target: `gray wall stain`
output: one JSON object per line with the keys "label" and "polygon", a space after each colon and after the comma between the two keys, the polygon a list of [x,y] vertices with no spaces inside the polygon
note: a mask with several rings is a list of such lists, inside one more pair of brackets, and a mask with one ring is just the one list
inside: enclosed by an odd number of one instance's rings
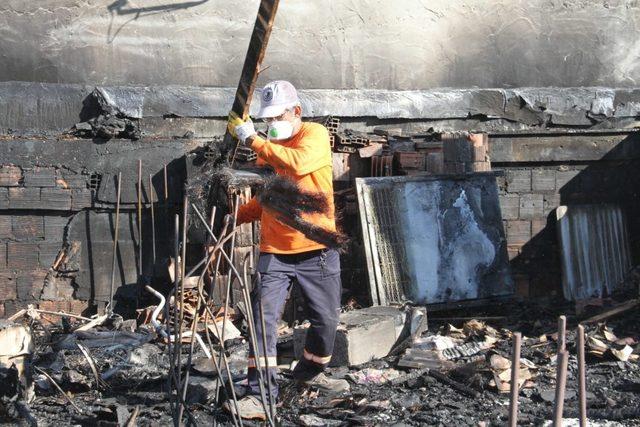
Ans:
{"label": "gray wall stain", "polygon": [[[409,1],[353,0],[342,2],[314,2],[297,0],[281,2],[264,65],[270,67],[260,75],[260,83],[277,78],[289,79],[298,87],[339,89],[360,88],[408,90],[447,87],[599,86],[628,87],[637,85],[640,80],[640,47],[635,36],[640,20],[640,5],[637,0],[595,1],[455,0]],[[0,5],[0,81],[16,80],[107,85],[184,85],[234,87],[238,80],[258,6],[258,0],[230,3],[222,0],[153,0],[134,4],[125,0],[43,0],[32,2],[8,0]]]}

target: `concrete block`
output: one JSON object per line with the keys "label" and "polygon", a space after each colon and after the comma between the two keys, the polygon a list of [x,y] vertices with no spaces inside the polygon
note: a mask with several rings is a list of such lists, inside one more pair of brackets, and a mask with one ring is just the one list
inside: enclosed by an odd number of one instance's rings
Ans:
{"label": "concrete block", "polygon": [[[329,366],[349,366],[362,364],[374,359],[386,356],[401,335],[405,324],[405,313],[393,307],[382,307],[378,306],[365,309],[348,312],[341,315],[331,362]],[[294,350],[297,358],[302,357],[307,328],[302,326],[294,329]]]}
{"label": "concrete block", "polygon": [[84,188],[86,189],[71,189],[71,210],[76,211],[91,207],[93,203],[93,194],[91,190]]}
{"label": "concrete block", "polygon": [[218,388],[220,385],[220,381],[205,377],[192,375],[189,379],[189,383],[187,387],[186,402],[190,404],[206,404],[214,400],[219,392]]}
{"label": "concrete block", "polygon": [[473,161],[473,143],[465,137],[446,137],[443,134],[443,144],[444,162],[469,162]]}
{"label": "concrete block", "polygon": [[509,260],[510,261],[519,256],[521,251],[522,245],[507,245],[507,249]]}
{"label": "concrete block", "polygon": [[45,270],[35,270],[27,273],[18,274],[16,279],[17,297],[20,301],[36,301],[40,299],[47,271]]}
{"label": "concrete block", "polygon": [[38,261],[38,243],[31,243],[9,242],[7,248],[7,264],[9,269],[28,271],[32,270],[37,267]]}
{"label": "concrete block", "polygon": [[515,220],[508,220],[507,223],[507,240],[508,244],[513,245],[521,245],[526,243],[530,240],[531,236],[531,221]]}
{"label": "concrete block", "polygon": [[520,204],[520,199],[519,195],[515,194],[504,194],[499,196],[499,201],[501,210],[502,218],[509,220],[514,220],[519,218]]}
{"label": "concrete block", "polygon": [[558,191],[562,190],[564,186],[568,184],[577,177],[581,170],[568,170],[564,171],[560,170],[556,172],[556,188]]}
{"label": "concrete block", "polygon": [[0,274],[0,301],[4,301],[13,300],[17,298],[17,293],[15,277],[10,272],[4,272]]}
{"label": "concrete block", "polygon": [[528,275],[519,274],[514,275],[514,279],[516,291],[516,295],[523,297],[530,297],[530,279]]}
{"label": "concrete block", "polygon": [[0,215],[0,239],[6,239],[13,238],[12,223],[12,217],[9,215]]}
{"label": "concrete block", "polygon": [[549,215],[549,213],[558,207],[561,203],[561,198],[559,194],[550,194],[543,196],[543,212],[545,217]]}
{"label": "concrete block", "polygon": [[507,191],[511,193],[520,192],[531,192],[531,170],[507,170],[505,176],[506,174]]}
{"label": "concrete block", "polygon": [[547,219],[545,218],[541,218],[539,219],[533,219],[531,222],[531,233],[532,237],[535,236],[541,232],[546,228],[547,224]]}
{"label": "concrete block", "polygon": [[529,220],[536,218],[541,218],[544,216],[543,201],[543,194],[520,194],[520,213],[519,215],[520,219],[524,219]]}
{"label": "concrete block", "polygon": [[38,245],[39,253],[39,265],[44,268],[50,268],[55,261],[59,253],[62,248],[61,242],[47,242],[45,243],[41,243]]}
{"label": "concrete block", "polygon": [[45,300],[58,300],[73,301],[74,286],[72,285],[74,279],[62,277],[49,277],[48,279],[44,279],[44,281],[40,299]]}
{"label": "concrete block", "polygon": [[427,153],[426,158],[426,171],[433,174],[440,174],[444,173],[444,169],[443,152],[433,152],[431,153]]}
{"label": "concrete block", "polygon": [[350,181],[350,165],[349,161],[350,153],[337,153],[333,152],[332,155],[332,159],[333,181]]}
{"label": "concrete block", "polygon": [[41,203],[44,208],[50,210],[62,210],[66,211],[71,210],[72,206],[72,195],[71,190],[66,189],[52,188],[43,188],[41,191]]}
{"label": "concrete block", "polygon": [[532,172],[532,189],[534,192],[543,191],[555,191],[556,179],[556,171],[552,169],[534,169]]}
{"label": "concrete block", "polygon": [[88,187],[89,175],[78,174],[67,171],[62,171],[60,176],[57,180],[57,185],[59,188],[70,189],[87,189]]}
{"label": "concrete block", "polygon": [[56,187],[56,169],[47,167],[35,167],[35,168],[24,171],[24,187]]}
{"label": "concrete block", "polygon": [[22,179],[22,172],[21,168],[14,166],[2,166],[0,169],[0,186],[6,187],[10,187],[19,186]]}
{"label": "concrete block", "polygon": [[41,209],[40,188],[9,188],[9,209]]}
{"label": "concrete block", "polygon": [[69,217],[67,216],[48,215],[44,216],[45,238],[46,242],[62,242],[63,240],[65,228],[69,221]]}
{"label": "concrete block", "polygon": [[2,242],[1,244],[0,242],[0,271],[5,270],[7,266],[7,244]]}
{"label": "concrete block", "polygon": [[42,216],[36,215],[16,215],[11,217],[12,223],[12,233],[14,238],[20,240],[29,240],[44,239],[44,221]]}
{"label": "concrete block", "polygon": [[8,189],[6,188],[0,187],[0,210],[8,209],[9,207]]}

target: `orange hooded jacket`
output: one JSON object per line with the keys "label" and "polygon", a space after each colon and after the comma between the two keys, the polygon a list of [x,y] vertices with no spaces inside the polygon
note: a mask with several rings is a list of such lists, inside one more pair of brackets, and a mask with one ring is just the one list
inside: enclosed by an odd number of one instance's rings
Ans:
{"label": "orange hooded jacket", "polygon": [[[270,164],[278,175],[284,175],[295,181],[302,190],[324,193],[329,205],[329,214],[321,214],[303,215],[303,219],[330,231],[335,231],[336,227],[335,222],[332,174],[332,157],[328,130],[318,123],[303,123],[299,132],[289,139],[275,142],[255,137],[250,147],[257,153],[258,164]],[[300,232],[278,221],[267,211],[262,209],[255,197],[246,204],[239,207],[238,214],[238,223],[240,224],[261,219],[261,241],[260,248],[262,252],[280,254],[292,254],[325,248],[325,246],[307,238]]]}

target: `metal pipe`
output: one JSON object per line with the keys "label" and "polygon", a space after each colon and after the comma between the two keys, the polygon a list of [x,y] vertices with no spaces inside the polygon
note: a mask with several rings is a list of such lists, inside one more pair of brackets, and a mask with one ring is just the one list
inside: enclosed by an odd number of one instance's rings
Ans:
{"label": "metal pipe", "polygon": [[586,394],[586,377],[585,354],[585,341],[584,326],[579,325],[577,329],[577,346],[578,368],[578,379],[579,385],[578,389],[579,403],[579,421],[580,427],[587,427]]}
{"label": "metal pipe", "polygon": [[[232,390],[231,395],[234,406],[236,410],[236,413],[231,413],[233,419],[234,425],[239,426],[237,425],[243,426],[242,421],[240,415],[237,397],[235,393],[235,388],[233,387],[233,383],[228,371],[228,377],[230,384]],[[212,353],[214,352],[213,347],[209,333],[209,328],[208,317],[212,314],[207,306],[205,304],[205,314],[204,318],[205,330],[205,334],[209,348]],[[217,378],[222,378],[222,372],[218,362],[215,357],[211,357],[217,374]],[[217,381],[215,389],[217,390],[220,388]],[[218,397],[216,392],[216,404],[218,401]],[[240,422],[236,418],[236,414],[237,412]],[[214,421],[214,425],[216,425],[215,420]]]}
{"label": "metal pipe", "polygon": [[271,381],[269,361],[269,355],[267,354],[266,329],[266,325],[264,315],[264,310],[263,305],[261,300],[259,307],[260,307],[261,327],[263,348],[263,352],[265,359],[265,371],[267,379],[267,385],[269,393],[268,395],[269,403],[269,407],[272,420],[276,420],[275,414],[275,410],[272,393],[271,392]]}
{"label": "metal pipe", "polygon": [[[184,300],[186,264],[186,253],[188,218],[188,197],[185,193],[183,200],[182,242],[182,256],[180,264],[181,275],[180,280],[180,287],[179,291],[180,301],[178,306],[180,311],[179,316],[179,321],[177,327],[177,336],[178,338],[176,343],[178,363],[178,369],[180,382],[176,388],[177,393],[179,394],[183,384],[181,376],[182,362],[182,341],[185,312],[184,307]],[[181,420],[184,406],[180,406],[178,409],[178,419]]]}
{"label": "metal pipe", "polygon": [[558,317],[558,353],[565,351],[566,347],[566,316],[562,315]]}
{"label": "metal pipe", "polygon": [[[173,291],[174,301],[174,311],[173,315],[174,319],[174,330],[179,327],[179,316],[177,304],[179,288],[179,268],[180,240],[180,226],[179,215],[176,213],[174,221],[174,254],[175,258],[174,267],[174,287]],[[181,373],[178,364],[178,349],[176,345],[172,345],[169,343],[172,353],[171,362],[173,374],[173,379],[175,388],[177,391],[181,381]],[[175,404],[176,408],[173,412],[174,416],[174,424],[179,426],[180,419],[177,417],[178,413],[177,408],[181,402],[177,401]],[[169,390],[173,390],[173,385]]]}
{"label": "metal pipe", "polygon": [[118,174],[117,195],[116,208],[116,212],[113,247],[112,266],[110,288],[109,300],[108,307],[106,311],[110,314],[113,313],[113,302],[114,290],[115,274],[117,255],[118,240],[119,224],[119,216],[121,193],[121,171]]}
{"label": "metal pipe", "polygon": [[150,209],[151,216],[152,238],[152,257],[154,268],[156,261],[156,240],[155,219],[154,196],[154,188],[152,184],[152,176],[153,175],[149,174],[149,187]]}
{"label": "metal pipe", "polygon": [[[231,285],[232,281],[231,278],[231,274],[228,274],[227,281],[227,286],[226,286],[224,310],[225,315],[223,319],[222,335],[221,340],[224,341],[224,333],[225,335],[227,317],[226,314],[229,308],[229,302],[231,290]],[[240,199],[238,194],[236,194],[234,206],[234,212],[232,224],[232,229],[236,228],[237,221],[237,217],[239,206],[239,201]],[[231,239],[230,246],[230,263],[232,263],[235,255],[234,251],[235,247],[235,233]]]}
{"label": "metal pipe", "polygon": [[518,415],[519,375],[520,361],[521,339],[521,333],[516,331],[513,335],[513,348],[511,364],[511,379],[510,402],[509,421],[508,425],[511,427],[516,427]]}
{"label": "metal pipe", "polygon": [[168,181],[167,166],[165,163],[163,166],[163,173],[164,193],[164,200],[166,206],[169,197],[168,192]]}
{"label": "metal pipe", "polygon": [[[150,285],[144,286],[149,292],[153,294],[159,299],[160,299],[160,303],[153,312],[151,318],[151,322],[158,334],[164,337],[169,339],[169,342],[176,342],[176,335],[167,336],[166,332],[161,324],[157,321],[157,317],[164,307],[166,302],[166,300],[162,294],[151,287]],[[182,334],[183,338],[193,336],[202,348],[207,358],[211,359],[212,355],[211,353],[204,343],[200,335],[197,332],[187,331]]]}
{"label": "metal pipe", "polygon": [[271,415],[265,391],[265,380],[263,374],[259,353],[260,353],[258,344],[257,335],[255,329],[255,320],[250,296],[248,288],[246,285],[247,281],[247,264],[246,260],[243,264],[243,279],[241,282],[240,280],[242,293],[247,311],[249,334],[250,332],[251,346],[253,347],[255,367],[257,373],[261,399],[263,407],[270,425],[274,425]]}
{"label": "metal pipe", "polygon": [[556,389],[555,392],[555,400],[553,418],[553,427],[562,427],[563,412],[567,372],[568,358],[568,352],[564,351],[558,353],[557,364]]}
{"label": "metal pipe", "polygon": [[151,286],[147,285],[145,287],[148,291],[156,296],[160,301],[160,303],[153,312],[151,318],[151,322],[155,329],[158,334],[164,338],[167,338],[168,336],[167,332],[164,330],[162,325],[157,321],[157,317],[163,309],[165,305],[166,301],[165,297],[159,292],[154,289]]}
{"label": "metal pipe", "polygon": [[138,171],[137,204],[138,240],[138,262],[139,274],[138,276],[140,280],[143,276],[142,253],[142,162],[140,158],[138,161]]}
{"label": "metal pipe", "polygon": [[[221,348],[220,353],[226,372],[227,370],[228,381],[235,409],[238,415],[240,425],[242,425],[242,420],[239,407],[231,372],[227,356],[226,355],[226,349],[223,341],[221,341],[220,346]],[[215,329],[217,337],[221,337],[221,333],[215,320],[215,317],[212,316],[212,324]],[[204,306],[208,309],[209,310],[208,306]],[[210,316],[213,314],[209,312]]]}
{"label": "metal pipe", "polygon": [[[227,253],[222,248],[220,251],[225,258],[234,274],[235,274],[243,291],[243,296],[247,307],[248,321],[250,336],[253,342],[254,349],[258,348],[257,345],[257,337],[253,325],[253,316],[250,301],[250,297],[244,279],[241,277],[236,268],[231,261]],[[270,425],[274,425],[269,413],[268,412],[268,405],[265,397],[263,380],[258,382],[260,384],[262,403]],[[193,209],[211,237],[217,242],[218,241],[213,232],[209,227],[205,219],[194,204],[192,205]],[[256,367],[259,374],[261,374],[259,362],[259,357],[256,361]]]}

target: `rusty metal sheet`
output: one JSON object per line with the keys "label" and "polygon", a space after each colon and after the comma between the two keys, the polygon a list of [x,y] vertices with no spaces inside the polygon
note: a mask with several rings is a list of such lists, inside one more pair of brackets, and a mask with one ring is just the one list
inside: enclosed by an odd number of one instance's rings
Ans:
{"label": "rusty metal sheet", "polygon": [[572,301],[600,297],[605,293],[610,294],[622,286],[625,277],[631,267],[629,243],[625,216],[621,208],[615,205],[572,205],[570,206],[559,206],[556,211],[559,239],[561,246],[561,255],[563,292],[565,299]]}

